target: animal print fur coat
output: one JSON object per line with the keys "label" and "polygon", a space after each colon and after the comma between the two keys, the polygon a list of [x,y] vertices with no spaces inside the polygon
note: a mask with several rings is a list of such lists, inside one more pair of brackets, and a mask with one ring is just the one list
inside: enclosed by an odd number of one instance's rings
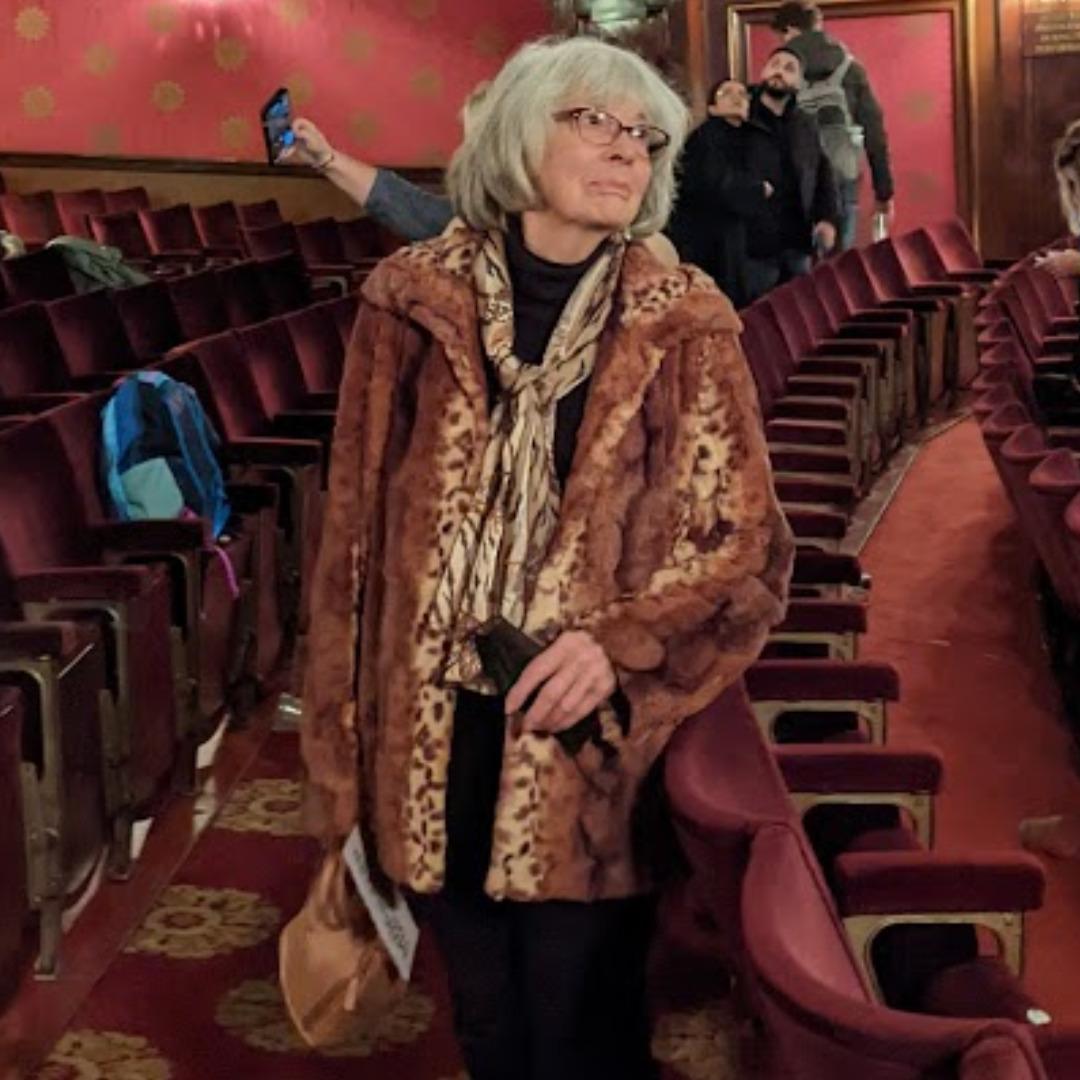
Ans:
{"label": "animal print fur coat", "polygon": [[[782,614],[794,546],[774,495],[755,391],[738,343],[738,316],[708,278],[691,267],[664,268],[639,244],[629,245],[608,329],[601,342],[556,534],[535,588],[552,592],[560,615],[547,639],[566,629],[587,629],[613,662],[632,714],[628,736],[610,715],[602,715],[605,737],[619,749],[613,762],[589,743],[572,759],[548,736],[507,734],[486,892],[496,898],[593,900],[626,897],[649,886],[631,831],[643,783],[679,722],[708,704],[743,673]],[[305,809],[310,827],[327,840],[345,836],[359,818],[389,878],[418,892],[436,892],[443,883],[446,842],[444,811],[455,697],[437,678],[444,657],[423,630],[443,561],[476,480],[487,434],[488,401],[471,268],[479,236],[465,229],[399,251],[381,264],[366,282],[341,389],[322,545],[313,586],[302,739],[308,781]]]}

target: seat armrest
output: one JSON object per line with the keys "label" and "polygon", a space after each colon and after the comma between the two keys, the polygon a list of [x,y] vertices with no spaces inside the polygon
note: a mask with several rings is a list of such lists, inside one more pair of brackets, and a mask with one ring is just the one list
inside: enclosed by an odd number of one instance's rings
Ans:
{"label": "seat armrest", "polygon": [[231,440],[224,448],[224,456],[229,463],[236,464],[292,467],[320,464],[322,459],[322,443],[309,439],[245,437]]}
{"label": "seat armrest", "polygon": [[20,622],[0,622],[0,655],[45,656],[55,659],[62,659],[72,653],[79,645],[97,642],[99,633],[92,626],[64,621]]}
{"label": "seat armrest", "polygon": [[1017,852],[984,853],[962,856],[929,851],[865,852],[842,853],[833,863],[837,903],[843,917],[924,912],[953,913],[1036,910],[1042,905],[1045,891],[1045,873],[1036,858]]}
{"label": "seat armrest", "polygon": [[316,439],[321,440],[333,434],[336,416],[333,412],[309,410],[286,410],[276,415],[272,422],[273,431],[285,438]]}
{"label": "seat armrest", "polygon": [[56,600],[128,600],[143,594],[153,577],[152,571],[145,566],[126,565],[122,566],[63,567],[50,568],[16,578],[14,584],[15,597],[22,603],[45,603]]}
{"label": "seat armrest", "polygon": [[793,584],[834,585],[847,585],[866,588],[870,582],[857,558],[849,555],[800,550],[796,554],[792,578]]}
{"label": "seat armrest", "polygon": [[826,600],[807,598],[790,600],[783,621],[773,629],[778,633],[864,633],[867,628],[867,605],[856,601]]}
{"label": "seat armrest", "polygon": [[866,661],[791,660],[759,660],[746,671],[746,687],[752,700],[819,701],[840,700],[897,701],[900,695],[900,680],[896,669],[886,663]]}
{"label": "seat armrest", "polygon": [[272,484],[262,484],[250,483],[230,483],[226,485],[226,494],[234,511],[239,514],[251,514],[266,510],[276,510],[278,503],[278,488]]}
{"label": "seat armrest", "polygon": [[37,414],[59,406],[80,400],[83,395],[76,393],[31,393],[0,399],[0,415]]}
{"label": "seat armrest", "polygon": [[209,529],[203,520],[175,520],[171,519],[100,523],[92,527],[93,535],[102,547],[120,552],[150,552],[197,551],[210,543]]}
{"label": "seat armrest", "polygon": [[787,744],[774,747],[774,755],[790,791],[822,794],[831,793],[940,792],[944,766],[942,756],[937,751],[852,744],[841,747],[809,744]]}

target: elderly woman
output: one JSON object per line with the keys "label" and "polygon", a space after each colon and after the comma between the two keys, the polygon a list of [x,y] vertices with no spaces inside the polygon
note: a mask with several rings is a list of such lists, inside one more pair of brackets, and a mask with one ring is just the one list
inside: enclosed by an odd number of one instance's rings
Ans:
{"label": "elderly woman", "polygon": [[[341,390],[323,542],[314,586],[303,734],[311,824],[331,843],[361,821],[384,874],[405,888],[432,929],[448,968],[456,1030],[472,1080],[651,1077],[643,986],[660,852],[644,823],[656,820],[658,759],[676,726],[739,678],[782,613],[793,545],[773,492],[752,381],[738,346],[738,318],[707,277],[690,268],[665,269],[636,239],[663,224],[672,202],[673,167],[687,123],[685,106],[643,59],[613,46],[585,38],[529,44],[513,56],[495,79],[449,170],[448,184],[460,220],[439,238],[399,250],[366,281]],[[478,661],[475,631],[496,614],[544,646],[503,700]],[[598,739],[556,738],[589,717],[599,720]]]}

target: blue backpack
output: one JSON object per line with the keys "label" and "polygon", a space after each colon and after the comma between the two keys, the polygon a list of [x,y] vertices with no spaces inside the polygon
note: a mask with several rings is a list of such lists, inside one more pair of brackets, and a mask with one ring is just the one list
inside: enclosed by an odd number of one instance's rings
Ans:
{"label": "blue backpack", "polygon": [[102,412],[103,476],[116,517],[122,520],[166,519],[194,515],[209,521],[214,539],[219,537],[230,519],[230,508],[216,454],[220,441],[204,413],[194,389],[159,372],[141,371],[123,379]]}

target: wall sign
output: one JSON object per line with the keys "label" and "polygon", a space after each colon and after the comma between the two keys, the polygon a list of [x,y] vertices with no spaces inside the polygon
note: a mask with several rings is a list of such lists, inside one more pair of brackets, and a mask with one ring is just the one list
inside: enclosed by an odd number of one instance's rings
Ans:
{"label": "wall sign", "polygon": [[1023,52],[1025,57],[1045,57],[1080,53],[1080,0],[1024,0],[1023,13]]}

